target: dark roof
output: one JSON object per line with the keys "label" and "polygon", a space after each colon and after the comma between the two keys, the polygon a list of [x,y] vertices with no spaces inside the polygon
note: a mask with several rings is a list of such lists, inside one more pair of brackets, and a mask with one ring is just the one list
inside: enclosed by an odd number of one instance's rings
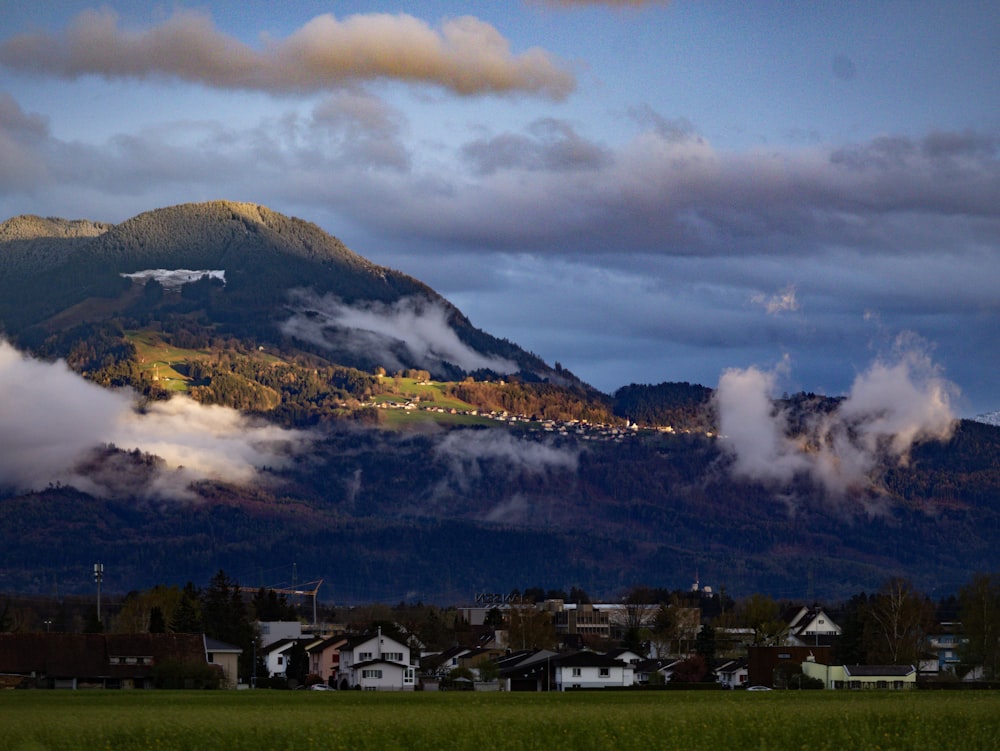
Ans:
{"label": "dark roof", "polygon": [[206,661],[204,637],[199,634],[80,634],[58,633],[0,633],[0,672],[61,678],[105,678],[143,677],[149,675],[157,662],[167,659]]}
{"label": "dark roof", "polygon": [[205,648],[206,652],[226,652],[242,654],[243,650],[241,647],[231,644],[206,636],[204,639]]}
{"label": "dark roof", "polygon": [[843,665],[847,675],[861,677],[889,676],[896,677],[901,677],[909,675],[915,672],[915,668],[911,665]]}
{"label": "dark roof", "polygon": [[382,659],[374,659],[354,664],[352,668],[356,670],[369,667],[373,665],[390,665],[403,668],[411,667],[404,663]]}
{"label": "dark roof", "polygon": [[594,652],[582,651],[566,655],[561,655],[552,659],[552,662],[560,666],[577,667],[614,667],[621,668],[626,666],[624,662],[608,655]]}

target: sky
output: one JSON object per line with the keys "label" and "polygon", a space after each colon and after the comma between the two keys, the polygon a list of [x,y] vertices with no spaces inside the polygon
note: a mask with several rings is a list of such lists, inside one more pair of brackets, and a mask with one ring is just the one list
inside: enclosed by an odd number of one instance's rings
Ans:
{"label": "sky", "polygon": [[964,417],[1000,408],[1000,68],[996,64],[1000,19],[992,2],[792,2],[512,0],[505,2],[106,2],[0,2],[0,220],[24,213],[117,222],[153,208],[214,198],[253,202],[314,222],[368,259],[418,277],[457,305],[476,326],[562,365],[606,393],[631,383],[686,381],[715,387],[734,374],[760,374],[770,391],[847,395],[869,376],[918,356],[934,385],[945,383],[953,411]]}

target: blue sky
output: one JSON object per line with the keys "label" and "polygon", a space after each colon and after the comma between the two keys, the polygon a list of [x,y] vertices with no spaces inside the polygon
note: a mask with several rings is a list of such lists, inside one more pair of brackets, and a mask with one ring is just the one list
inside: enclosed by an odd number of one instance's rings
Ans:
{"label": "blue sky", "polygon": [[117,222],[158,206],[220,198],[256,202],[315,222],[362,255],[425,281],[461,308],[477,326],[518,343],[608,392],[626,384],[684,380],[714,386],[729,367],[774,369],[778,390],[842,394],[873,363],[919,347],[956,388],[955,411],[963,416],[1000,408],[1000,106],[1000,18],[990,2],[588,2],[532,0],[500,2],[88,3],[70,1],[0,4],[0,220],[23,213]]}

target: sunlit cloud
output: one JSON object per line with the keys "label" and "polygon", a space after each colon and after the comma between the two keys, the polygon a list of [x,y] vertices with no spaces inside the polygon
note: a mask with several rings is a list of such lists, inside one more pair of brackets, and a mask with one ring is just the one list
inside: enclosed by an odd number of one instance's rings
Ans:
{"label": "sunlit cloud", "polygon": [[508,42],[493,26],[469,16],[444,20],[436,30],[420,19],[404,14],[366,14],[337,18],[329,14],[315,17],[285,39],[264,38],[258,49],[217,30],[209,14],[181,9],[163,22],[143,30],[123,29],[115,12],[106,9],[83,11],[62,34],[36,33],[19,34],[0,42],[0,63],[10,69],[71,79],[86,75],[142,79],[152,77],[174,78],[222,89],[258,90],[276,94],[314,92],[342,87],[353,82],[387,79],[437,85],[460,95],[527,94],[562,100],[576,87],[573,74],[544,50],[533,48],[515,55]]}

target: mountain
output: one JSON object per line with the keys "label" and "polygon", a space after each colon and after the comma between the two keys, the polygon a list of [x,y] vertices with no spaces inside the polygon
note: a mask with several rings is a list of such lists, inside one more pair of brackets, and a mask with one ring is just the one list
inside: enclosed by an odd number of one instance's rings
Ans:
{"label": "mountain", "polygon": [[[220,568],[250,587],[267,582],[266,572],[294,562],[304,579],[325,579],[321,597],[339,602],[472,600],[476,592],[580,587],[597,597],[613,597],[634,584],[681,588],[697,577],[736,596],[758,591],[781,597],[836,598],[873,590],[888,576],[903,575],[934,596],[954,593],[974,572],[1000,569],[1000,428],[964,420],[939,437],[915,431],[903,451],[885,434],[863,442],[868,426],[855,410],[837,432],[808,433],[835,424],[844,400],[800,394],[773,405],[755,446],[786,451],[762,457],[755,469],[718,437],[723,406],[711,389],[688,383],[625,386],[612,395],[598,393],[561,367],[474,327],[460,311],[418,280],[371,263],[314,225],[252,204],[216,202],[157,209],[116,225],[21,216],[0,224],[0,326],[9,342],[0,349],[0,592],[90,592],[92,563],[104,562],[106,590],[123,592],[163,583],[206,582]],[[775,470],[791,462],[797,471],[784,477]]]}
{"label": "mountain", "polygon": [[[157,269],[224,270],[223,289],[204,291],[204,310],[214,333],[274,346],[283,346],[291,339],[335,362],[370,370],[375,367],[428,369],[434,376],[458,378],[471,371],[497,368],[545,379],[576,381],[548,367],[540,358],[475,328],[461,312],[420,281],[362,258],[315,225],[253,204],[220,201],[171,207],[143,213],[118,225],[21,216],[0,224],[0,330],[31,347],[71,323],[107,319],[111,313],[160,318],[166,306],[155,304],[151,290],[139,298],[136,283],[123,275]],[[439,329],[445,343],[429,338],[412,346],[387,330],[369,327],[362,347],[347,320],[360,316],[375,322],[417,316]],[[192,318],[193,307],[172,315]]]}

